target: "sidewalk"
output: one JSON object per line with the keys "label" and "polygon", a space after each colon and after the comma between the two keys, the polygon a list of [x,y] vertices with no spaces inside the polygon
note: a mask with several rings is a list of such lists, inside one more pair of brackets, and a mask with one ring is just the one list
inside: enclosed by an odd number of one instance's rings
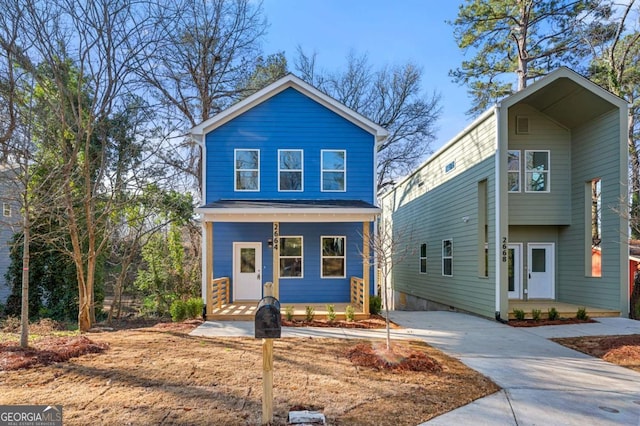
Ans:
{"label": "sidewalk", "polygon": [[640,334],[640,322],[621,318],[604,318],[598,323],[527,328],[516,328],[473,316],[450,312],[392,312],[391,320],[408,328],[409,334],[422,339],[446,353],[460,359],[463,363],[489,377],[503,389],[499,392],[426,422],[425,425],[447,425],[462,424],[485,425],[640,425],[640,374],[569,349],[550,341],[548,337],[565,337],[608,334]]}
{"label": "sidewalk", "polygon": [[[598,319],[599,323],[525,328],[515,328],[475,316],[451,312],[407,312],[397,311],[391,313],[391,320],[406,328],[392,330],[393,338],[418,338],[454,357],[490,378],[501,387],[501,391],[431,420],[424,425],[597,425],[625,425],[640,426],[640,374],[566,348],[547,338],[591,335],[640,334],[640,322],[619,318]],[[282,337],[384,337],[384,330],[370,330],[323,328],[293,328],[283,327]],[[253,322],[206,322],[190,334],[203,336],[241,336],[254,337]]]}

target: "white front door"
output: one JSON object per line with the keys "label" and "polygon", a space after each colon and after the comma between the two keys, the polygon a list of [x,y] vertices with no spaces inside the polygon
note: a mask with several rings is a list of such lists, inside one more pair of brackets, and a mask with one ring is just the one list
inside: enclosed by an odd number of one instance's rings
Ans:
{"label": "white front door", "polygon": [[260,300],[262,296],[262,274],[261,243],[234,243],[233,270],[233,288],[234,292],[233,297],[233,301],[244,300]]}
{"label": "white front door", "polygon": [[508,244],[508,295],[509,299],[522,299],[522,244],[518,243],[519,244]]}
{"label": "white front door", "polygon": [[554,243],[528,243],[528,295],[529,299],[553,299],[555,296],[555,288],[554,279],[555,275],[554,266]]}

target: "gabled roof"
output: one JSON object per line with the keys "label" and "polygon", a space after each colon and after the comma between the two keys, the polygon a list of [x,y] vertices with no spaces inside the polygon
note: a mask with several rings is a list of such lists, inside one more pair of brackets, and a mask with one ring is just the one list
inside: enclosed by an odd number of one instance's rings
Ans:
{"label": "gabled roof", "polygon": [[572,128],[589,121],[615,108],[626,109],[627,105],[626,101],[579,74],[566,67],[560,67],[526,87],[526,88],[507,97],[497,104],[501,107],[508,108],[519,103],[528,104],[568,128]]}
{"label": "gabled roof", "polygon": [[190,130],[191,136],[201,136],[209,132],[231,120],[257,105],[285,90],[289,88],[293,88],[366,131],[376,136],[376,141],[384,140],[388,135],[387,130],[358,113],[354,111],[292,74],[289,74],[284,77],[271,84],[250,96],[240,101],[216,115],[204,121]]}

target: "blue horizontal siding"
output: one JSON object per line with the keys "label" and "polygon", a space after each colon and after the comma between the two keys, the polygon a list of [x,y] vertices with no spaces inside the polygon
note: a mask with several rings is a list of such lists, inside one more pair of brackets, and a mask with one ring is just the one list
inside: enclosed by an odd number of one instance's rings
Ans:
{"label": "blue horizontal siding", "polygon": [[[352,276],[362,277],[362,223],[280,223],[280,236],[303,236],[303,278],[280,278],[279,283],[280,287],[279,296],[281,303],[348,303],[350,299],[350,280]],[[273,258],[272,251],[267,244],[267,240],[272,237],[272,223],[215,223],[213,243],[214,247],[213,264],[215,277],[229,276],[233,281],[233,242],[262,242],[263,283],[273,280]],[[346,278],[321,278],[321,258],[320,254],[321,236],[346,236]]]}
{"label": "blue horizontal siding", "polygon": [[[289,88],[256,106],[206,135],[207,155],[207,184],[206,203],[223,199],[356,199],[374,203],[374,136],[292,88]],[[339,149],[347,151],[347,177],[346,192],[322,192],[320,187],[321,163],[320,155],[322,149]],[[234,149],[260,149],[260,192],[234,192]],[[278,192],[278,153],[279,149],[304,149],[304,192]]]}

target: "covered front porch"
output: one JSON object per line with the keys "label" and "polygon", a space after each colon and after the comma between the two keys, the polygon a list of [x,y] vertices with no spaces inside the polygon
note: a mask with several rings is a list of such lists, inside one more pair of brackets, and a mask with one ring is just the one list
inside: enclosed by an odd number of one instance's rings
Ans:
{"label": "covered front porch", "polygon": [[514,309],[518,309],[524,311],[525,315],[525,319],[532,319],[532,310],[540,310],[542,319],[547,319],[549,309],[554,308],[558,311],[560,318],[572,318],[576,316],[578,309],[585,308],[587,314],[590,318],[613,317],[620,317],[620,311],[614,310],[560,302],[554,300],[542,299],[533,299],[529,300],[509,300],[509,319],[515,319]]}
{"label": "covered front porch", "polygon": [[[226,321],[233,320],[244,321],[253,320],[257,309],[258,301],[247,301],[231,302],[229,295],[230,279],[227,277],[210,280],[206,302],[207,310],[205,320],[214,321]],[[291,307],[293,311],[293,319],[299,320],[307,318],[307,307],[312,307],[315,319],[326,319],[328,314],[328,306],[332,304],[337,319],[345,319],[348,305],[354,309],[354,320],[369,318],[369,293],[362,278],[352,277],[350,287],[351,300],[349,304],[343,302],[322,304],[318,303],[294,303],[281,305],[281,315],[285,316],[287,307]]]}
{"label": "covered front porch", "polygon": [[294,316],[304,315],[306,306],[315,306],[316,316],[326,315],[326,305],[334,305],[338,317],[343,316],[347,305],[352,305],[357,315],[368,315],[369,297],[375,285],[372,272],[371,245],[373,223],[380,212],[379,208],[365,202],[342,200],[304,201],[232,201],[224,200],[199,208],[203,222],[203,273],[202,292],[205,302],[207,319],[245,319],[249,316],[253,317],[253,310],[264,293],[261,288],[268,282],[272,282],[272,293],[280,302],[283,315],[285,306],[294,306]]}

